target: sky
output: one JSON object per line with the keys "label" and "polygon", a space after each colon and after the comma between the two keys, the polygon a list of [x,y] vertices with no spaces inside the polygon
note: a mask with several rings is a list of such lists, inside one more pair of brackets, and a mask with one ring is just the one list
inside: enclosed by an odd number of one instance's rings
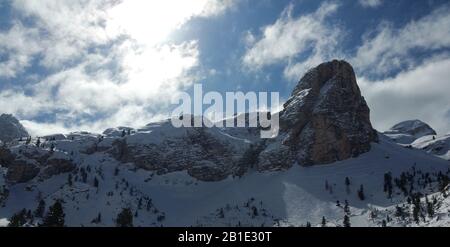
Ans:
{"label": "sky", "polygon": [[125,126],[138,127],[168,117],[174,107],[170,102],[183,92],[192,92],[194,83],[201,83],[206,91],[280,92],[281,99],[286,100],[301,77],[307,70],[331,59],[345,59],[354,66],[362,92],[371,109],[371,120],[376,130],[383,131],[403,120],[420,119],[428,123],[441,134],[450,133],[450,3],[446,0],[399,0],[395,1],[381,0],[178,0],[150,1],[118,0],[0,0],[0,113],[13,113],[34,136],[83,130],[100,133],[110,127]]}

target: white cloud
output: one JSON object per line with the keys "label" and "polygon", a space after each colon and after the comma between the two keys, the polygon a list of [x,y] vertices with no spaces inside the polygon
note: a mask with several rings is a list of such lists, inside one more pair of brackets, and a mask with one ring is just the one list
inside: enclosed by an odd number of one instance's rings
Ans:
{"label": "white cloud", "polygon": [[20,116],[24,116],[35,117],[38,112],[46,112],[50,107],[49,102],[47,102],[45,98],[33,97],[25,94],[23,90],[15,90],[9,89],[0,91],[0,104],[2,107],[2,112],[8,113],[12,113]]}
{"label": "white cloud", "polygon": [[359,4],[364,7],[367,8],[375,8],[380,6],[384,3],[383,2],[382,0],[359,0]]}
{"label": "white cloud", "polygon": [[[47,123],[24,121],[37,135],[40,127],[46,132],[78,129],[99,131],[105,128],[120,125],[138,126],[149,122],[156,117],[161,117],[171,98],[187,86],[191,85],[196,78],[194,70],[199,64],[198,42],[194,40],[175,44],[167,42],[169,35],[193,17],[207,17],[216,16],[235,5],[236,0],[148,1],[84,0],[65,1],[53,0],[32,1],[21,0],[12,0],[11,4],[18,17],[10,29],[0,33],[0,55],[6,57],[6,62],[0,66],[0,76],[13,78],[22,73],[30,66],[33,60],[54,72],[36,83],[24,84],[14,89],[3,90],[0,94],[0,102],[3,111],[15,114],[24,119],[31,119],[42,114],[52,114],[54,119]],[[21,24],[22,16],[32,20],[32,24]]]}
{"label": "white cloud", "polygon": [[0,63],[0,77],[11,78],[15,77],[19,73],[23,72],[24,68],[29,66],[33,56],[37,54],[40,50],[39,30],[35,28],[26,28],[19,22],[14,22],[10,30],[5,33],[0,33],[0,55],[5,55],[7,56],[6,60]]}
{"label": "white cloud", "polygon": [[[48,132],[47,128],[52,127],[59,131],[64,128],[68,131],[79,127],[85,130],[100,131],[107,127],[121,125],[138,126],[148,123],[158,111],[166,109],[170,98],[185,86],[190,85],[194,79],[186,73],[198,64],[198,50],[196,42],[192,42],[179,45],[163,45],[157,50],[145,50],[144,54],[131,52],[124,47],[117,50],[120,56],[122,81],[116,80],[109,70],[101,65],[104,63],[108,63],[110,59],[100,56],[86,56],[83,63],[65,70],[58,72],[27,88],[31,92],[31,96],[27,96],[21,91],[6,91],[0,95],[0,101],[8,112],[12,112],[26,118],[31,118],[43,113],[52,113],[57,112],[58,123],[43,124],[28,122],[30,126],[39,126],[44,127],[43,131]],[[95,73],[86,73],[89,66],[101,66],[96,68]],[[94,118],[90,123],[78,124],[85,116],[87,119]],[[96,119],[96,115],[105,116]]]}
{"label": "white cloud", "polygon": [[[404,26],[399,28],[388,22],[381,23],[377,29],[363,36],[362,43],[354,55],[350,54],[344,56],[338,43],[346,34],[337,27],[332,26],[325,21],[335,12],[338,6],[329,2],[322,5],[316,12],[295,18],[291,16],[291,7],[285,10],[279,19],[273,24],[263,28],[261,37],[253,33],[245,33],[244,42],[249,47],[243,59],[244,64],[252,69],[260,69],[271,64],[286,64],[284,72],[285,77],[291,81],[296,80],[308,69],[332,58],[344,57],[354,65],[360,78],[359,83],[372,111],[372,119],[375,126],[380,130],[386,130],[396,123],[405,120],[418,118],[430,123],[440,133],[450,132],[450,98],[448,94],[450,87],[448,80],[450,76],[450,56],[441,50],[450,48],[450,13],[448,5],[444,7],[437,9],[424,17],[410,22]],[[366,1],[372,8],[382,1]],[[371,79],[375,74],[377,78],[386,78],[382,80]],[[418,54],[427,54],[421,58]],[[392,76],[386,79],[388,73]]]}
{"label": "white cloud", "polygon": [[[375,126],[380,130],[386,130],[401,121],[411,119],[420,119],[432,125],[439,133],[444,134],[450,131],[450,98],[448,94],[450,87],[448,80],[450,76],[450,61],[449,54],[444,50],[450,48],[450,14],[448,5],[433,11],[429,14],[417,20],[412,21],[400,28],[395,28],[392,23],[383,22],[374,32],[364,35],[362,45],[358,48],[354,57],[348,58],[361,76],[359,83],[372,111],[372,119]],[[393,75],[385,79],[376,80],[367,78],[385,78],[387,73]],[[419,54],[425,54],[422,58]]]}
{"label": "white cloud", "polygon": [[142,42],[144,42],[148,45],[154,44],[160,42],[170,34],[170,32],[182,25],[193,17],[198,16],[206,17],[218,15],[234,5],[238,0],[193,0],[189,1],[171,0],[163,1],[124,1],[112,8],[108,13],[111,18],[108,24],[108,30],[119,30]]}
{"label": "white cloud", "polygon": [[[262,36],[258,39],[251,33],[247,33],[245,39],[250,46],[243,58],[243,62],[249,69],[254,70],[260,69],[265,66],[278,63],[288,61],[285,71],[285,76],[290,79],[296,79],[309,68],[316,65],[321,61],[328,59],[335,55],[334,51],[342,34],[342,32],[339,27],[328,24],[325,20],[336,12],[339,6],[336,2],[324,2],[315,12],[294,18],[292,15],[293,4],[285,9],[278,20],[273,24],[262,28]],[[310,51],[312,55],[305,59],[298,59],[298,57]]]}
{"label": "white cloud", "polygon": [[363,45],[358,48],[356,56],[350,59],[360,72],[380,75],[397,70],[403,66],[413,68],[417,61],[416,56],[412,53],[425,51],[428,52],[439,51],[439,49],[450,47],[450,10],[448,6],[435,10],[430,14],[418,20],[413,21],[399,29],[395,29],[391,23],[382,23],[375,32],[367,34],[363,39]]}
{"label": "white cloud", "polygon": [[20,0],[11,1],[13,9],[25,17],[33,18],[33,28],[39,30],[40,34],[38,38],[32,39],[32,42],[39,40],[40,53],[43,57],[39,63],[47,67],[55,68],[66,62],[81,58],[87,53],[86,49],[92,46],[106,44],[116,38],[119,33],[106,32],[105,26],[108,20],[107,11],[112,5],[111,1],[103,0],[81,0],[67,1],[45,0],[36,1]]}
{"label": "white cloud", "polygon": [[410,70],[399,73],[397,76],[379,81],[371,81],[363,77],[358,80],[363,94],[368,102],[371,109],[371,117],[375,127],[381,131],[387,130],[395,124],[405,120],[416,119],[420,119],[427,122],[441,134],[444,134],[450,131],[450,119],[448,114],[450,110],[450,98],[448,94],[450,91],[450,84],[448,80],[450,77],[450,56],[445,58],[435,58],[426,60],[422,65]]}

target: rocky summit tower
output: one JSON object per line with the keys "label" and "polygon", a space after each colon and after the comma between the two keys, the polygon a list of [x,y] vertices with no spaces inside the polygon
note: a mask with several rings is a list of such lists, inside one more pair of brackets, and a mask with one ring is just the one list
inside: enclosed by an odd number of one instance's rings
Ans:
{"label": "rocky summit tower", "polygon": [[273,142],[270,148],[262,152],[260,158],[260,168],[264,170],[268,167],[285,166],[294,163],[306,166],[320,164],[326,164],[355,157],[370,150],[372,142],[378,141],[377,133],[372,127],[370,120],[370,110],[358,87],[355,74],[351,65],[344,61],[335,60],[320,65],[306,73],[295,88],[291,96],[284,105],[284,109],[280,114],[280,124],[281,134],[278,145]]}

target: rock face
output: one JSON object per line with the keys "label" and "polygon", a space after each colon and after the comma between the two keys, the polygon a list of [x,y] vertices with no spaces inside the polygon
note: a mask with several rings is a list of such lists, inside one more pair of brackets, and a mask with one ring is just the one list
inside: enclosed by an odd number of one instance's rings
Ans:
{"label": "rock face", "polygon": [[430,135],[437,135],[436,131],[427,124],[419,120],[409,120],[396,124],[389,130],[383,133],[390,138],[395,142],[402,144],[411,144],[416,140],[422,137]]}
{"label": "rock face", "polygon": [[158,124],[152,124],[148,126],[139,133],[117,139],[112,144],[113,148],[108,151],[114,158],[124,163],[133,163],[140,168],[162,174],[179,171],[187,171],[191,176],[203,181],[219,181],[234,173],[238,170],[238,162],[243,152],[249,144],[225,137],[220,130],[216,128],[174,128],[169,120]]}
{"label": "rock face", "polygon": [[47,178],[61,174],[67,173],[71,172],[76,169],[76,165],[71,161],[67,159],[54,158],[52,159],[47,160],[46,165],[42,172],[42,176],[44,179]]}
{"label": "rock face", "polygon": [[29,135],[27,131],[14,116],[7,114],[3,114],[1,115],[0,116],[0,140],[4,142],[9,142],[15,139],[17,139],[23,137],[28,137]]}
{"label": "rock face", "polygon": [[42,145],[38,147],[32,144],[26,145],[15,145],[12,147],[0,147],[0,167],[7,168],[6,177],[7,182],[13,184],[22,183],[26,183],[39,176],[39,178],[46,179],[65,173],[68,173],[76,169],[76,165],[66,152],[50,151]]}
{"label": "rock face", "polygon": [[[370,150],[372,142],[376,142],[378,137],[370,122],[370,111],[359,89],[353,68],[348,62],[335,60],[321,65],[309,71],[301,80],[284,106],[284,110],[280,114],[280,130],[282,134],[278,140],[269,144],[268,148],[261,153],[259,164],[260,169],[272,169],[279,166],[288,167],[290,163],[296,162],[301,165],[327,164],[357,156]],[[270,161],[271,157],[277,157],[274,161]]]}
{"label": "rock face", "polygon": [[14,156],[8,148],[1,146],[0,147],[0,166],[2,166],[6,167],[13,162],[15,158]]}
{"label": "rock face", "polygon": [[36,177],[39,173],[40,172],[40,168],[35,164],[29,163],[27,161],[21,160],[15,160],[8,168],[7,176],[7,181],[11,183],[24,183],[29,181]]}

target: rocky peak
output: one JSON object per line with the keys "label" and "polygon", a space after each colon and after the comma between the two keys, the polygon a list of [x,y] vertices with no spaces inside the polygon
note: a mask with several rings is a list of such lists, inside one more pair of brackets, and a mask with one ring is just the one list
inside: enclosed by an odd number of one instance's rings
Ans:
{"label": "rocky peak", "polygon": [[422,137],[430,135],[437,135],[436,131],[423,121],[419,120],[408,120],[399,123],[395,125],[389,130],[383,133],[394,141],[403,144],[411,144],[416,140]]}
{"label": "rocky peak", "polygon": [[348,62],[341,60],[333,60],[333,61],[324,63],[312,69],[305,74],[300,81],[293,91],[292,96],[294,96],[300,91],[307,89],[311,89],[312,91],[319,92],[322,87],[328,82],[331,81],[338,86],[342,88],[347,88],[352,91],[353,94],[357,95],[361,95],[359,88],[356,82],[356,77],[354,71],[352,67]]}
{"label": "rocky peak", "polygon": [[284,135],[279,148],[271,149],[269,153],[262,156],[272,155],[276,152],[284,152],[285,163],[296,162],[303,165],[325,164],[357,156],[370,150],[371,143],[378,140],[376,131],[372,127],[370,120],[370,111],[365,100],[361,95],[352,66],[344,61],[335,60],[320,65],[306,73],[294,90],[291,96],[285,104],[280,116],[280,129]]}
{"label": "rocky peak", "polygon": [[398,124],[397,124],[391,128],[391,130],[416,136],[421,137],[425,135],[436,135],[436,131],[433,129],[427,124],[426,123],[419,120],[408,120],[410,121],[405,121]]}
{"label": "rocky peak", "polygon": [[9,142],[15,139],[23,137],[28,137],[29,135],[25,128],[24,128],[21,124],[13,115],[7,114],[4,114],[0,115],[0,140],[4,142]]}

